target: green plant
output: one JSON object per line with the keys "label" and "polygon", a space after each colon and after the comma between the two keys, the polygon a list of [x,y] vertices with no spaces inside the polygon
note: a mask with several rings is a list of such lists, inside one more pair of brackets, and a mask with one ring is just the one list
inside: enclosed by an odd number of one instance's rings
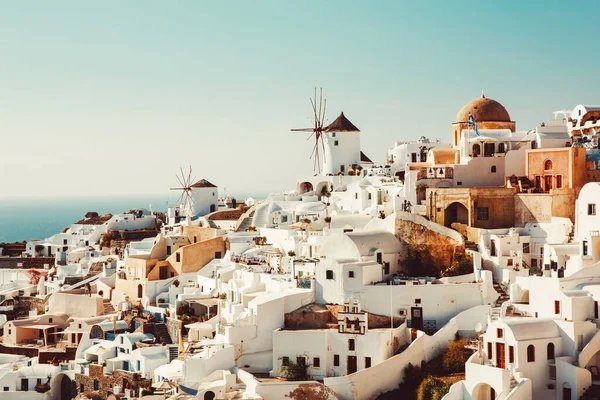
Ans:
{"label": "green plant", "polygon": [[250,226],[245,230],[248,232],[256,232],[257,230],[255,226]]}
{"label": "green plant", "polygon": [[290,250],[290,252],[289,250],[287,254],[289,257],[293,257],[297,255],[296,254],[294,251]]}
{"label": "green plant", "polygon": [[219,295],[219,299],[226,300],[227,298],[227,294],[225,293],[220,293]]}
{"label": "green plant", "polygon": [[446,351],[443,356],[443,366],[446,371],[450,373],[461,372],[465,370],[465,364],[468,359],[472,354],[472,350],[466,348],[467,342],[463,340],[456,340],[449,345]]}
{"label": "green plant", "polygon": [[441,400],[447,393],[449,389],[449,385],[448,385],[441,380],[432,376],[428,376],[422,381],[417,390],[417,400]]}
{"label": "green plant", "polygon": [[467,254],[461,253],[454,254],[452,262],[450,266],[442,271],[442,276],[446,277],[463,275],[473,273],[473,260],[471,256]]}
{"label": "green plant", "polygon": [[328,224],[332,223],[331,222],[331,218],[332,217],[328,216],[324,218],[324,222]]}
{"label": "green plant", "polygon": [[288,380],[293,381],[302,381],[308,379],[307,369],[307,365],[301,362],[295,363],[289,359],[285,364],[281,366],[280,371],[280,376]]}
{"label": "green plant", "polygon": [[177,287],[175,288],[179,287],[180,283],[179,280],[175,279],[173,282],[173,286]]}

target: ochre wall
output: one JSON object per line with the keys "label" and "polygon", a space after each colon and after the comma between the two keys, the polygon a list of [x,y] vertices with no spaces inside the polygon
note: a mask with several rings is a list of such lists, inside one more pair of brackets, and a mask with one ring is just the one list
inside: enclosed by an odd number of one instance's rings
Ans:
{"label": "ochre wall", "polygon": [[[167,259],[167,260],[179,274],[195,272],[198,271],[215,258],[215,252],[221,252],[221,256],[225,256],[225,244],[222,236],[186,246],[179,249]],[[180,262],[177,261],[177,254],[180,254]]]}

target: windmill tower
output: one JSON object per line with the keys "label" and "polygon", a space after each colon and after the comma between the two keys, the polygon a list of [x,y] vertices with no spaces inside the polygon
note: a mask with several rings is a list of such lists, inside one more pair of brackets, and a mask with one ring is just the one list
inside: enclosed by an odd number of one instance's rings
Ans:
{"label": "windmill tower", "polygon": [[170,209],[169,218],[174,218],[176,222],[178,218],[185,217],[193,218],[211,213],[218,210],[218,187],[205,179],[202,179],[194,183],[195,178],[192,178],[192,171],[191,166],[187,175],[180,167],[181,176],[177,176],[180,187],[171,188],[171,190],[177,190],[182,192],[177,202],[178,207],[174,209]]}
{"label": "windmill tower", "polygon": [[344,175],[350,169],[356,170],[361,161],[360,140],[360,130],[346,118],[342,112],[338,118],[329,125],[324,127],[326,107],[326,100],[323,100],[322,93],[322,89],[320,89],[318,98],[316,87],[314,99],[310,99],[314,117],[313,128],[292,129],[291,131],[298,132],[311,132],[307,139],[308,140],[314,139],[314,143],[310,157],[313,161],[313,168],[315,172],[320,173],[324,176],[331,175],[336,175],[340,170]]}

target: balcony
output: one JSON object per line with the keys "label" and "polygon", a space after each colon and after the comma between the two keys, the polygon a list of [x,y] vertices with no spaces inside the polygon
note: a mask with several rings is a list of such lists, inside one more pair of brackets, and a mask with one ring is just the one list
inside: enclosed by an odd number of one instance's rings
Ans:
{"label": "balcony", "polygon": [[417,180],[424,179],[453,179],[453,167],[430,167],[428,168],[421,168],[417,175]]}

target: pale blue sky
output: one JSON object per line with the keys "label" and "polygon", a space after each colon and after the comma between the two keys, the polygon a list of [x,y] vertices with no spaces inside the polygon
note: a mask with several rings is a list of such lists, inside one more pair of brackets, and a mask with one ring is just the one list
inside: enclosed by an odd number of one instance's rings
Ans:
{"label": "pale blue sky", "polygon": [[302,134],[288,132],[290,128],[306,126],[310,112],[309,98],[315,86],[324,86],[330,122],[341,111],[362,130],[362,149],[377,162],[394,141],[415,139],[423,135],[450,141],[450,126],[460,106],[484,92],[505,105],[520,130],[527,130],[551,116],[551,111],[585,103],[600,103],[600,50],[595,45],[600,7],[594,2],[516,1],[489,2],[405,1],[122,1],[56,1],[0,2],[0,197],[19,195],[35,196],[162,193],[174,184],[177,168],[192,165],[197,174],[234,193],[263,192],[291,188],[299,175],[312,173],[311,147]]}

